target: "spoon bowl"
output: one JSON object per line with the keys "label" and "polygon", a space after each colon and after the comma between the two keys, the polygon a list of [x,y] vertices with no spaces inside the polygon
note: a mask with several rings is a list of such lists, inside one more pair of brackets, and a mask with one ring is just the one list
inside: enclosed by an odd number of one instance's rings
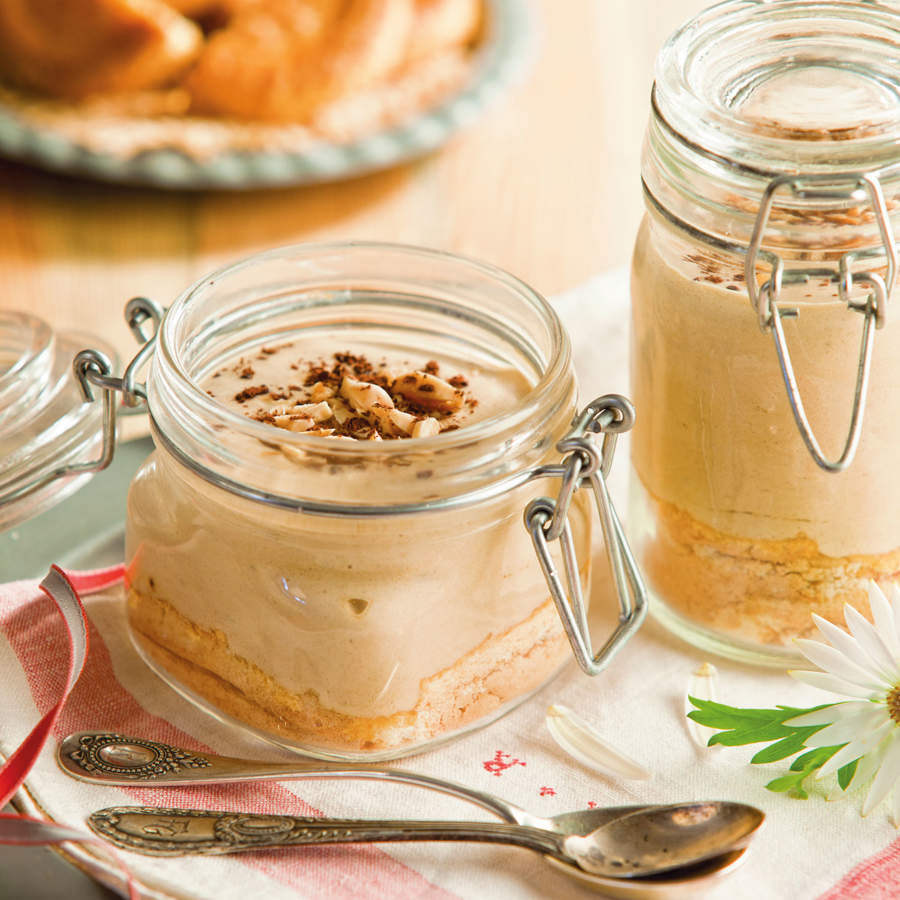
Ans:
{"label": "spoon bowl", "polygon": [[582,870],[591,874],[620,878],[645,877],[695,865],[745,846],[763,823],[765,817],[761,811],[745,804],[717,800],[713,802],[652,807],[616,818],[587,835],[571,835],[564,840],[563,848]]}
{"label": "spoon bowl", "polygon": [[694,865],[648,877],[627,879],[607,877],[588,873],[571,864],[549,856],[544,857],[545,861],[561,874],[592,890],[599,891],[603,896],[620,900],[694,900],[745,863],[747,848],[745,847]]}

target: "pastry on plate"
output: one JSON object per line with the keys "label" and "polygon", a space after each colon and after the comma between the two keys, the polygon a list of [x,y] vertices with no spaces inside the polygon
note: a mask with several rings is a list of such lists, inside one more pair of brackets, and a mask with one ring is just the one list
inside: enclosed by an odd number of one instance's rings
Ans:
{"label": "pastry on plate", "polygon": [[[112,94],[129,109],[129,94],[178,90],[184,113],[245,121],[311,123],[322,109],[342,98],[407,77],[411,69],[450,52],[464,53],[475,37],[482,17],[479,0],[102,0],[4,0],[0,5],[0,77],[12,86],[56,100],[96,102]],[[173,110],[173,100],[159,98],[160,109]]]}
{"label": "pastry on plate", "polygon": [[[508,10],[495,19],[493,7],[503,8],[508,0],[5,0],[0,0],[0,152],[58,169],[140,182],[152,168],[151,183],[192,187],[213,183],[230,187],[315,180],[352,169],[365,171],[431,148],[460,124],[454,112],[420,130],[400,129],[482,79],[501,80],[509,73],[475,63],[492,58],[494,25],[520,24]],[[395,142],[350,151],[346,158],[329,157],[327,147],[359,147],[370,136],[389,133],[398,128]],[[513,42],[503,46],[507,55],[519,49]],[[466,112],[481,101],[468,97]]]}
{"label": "pastry on plate", "polygon": [[250,2],[236,3],[227,26],[212,33],[186,82],[194,111],[239,118],[284,121],[308,121],[317,109],[338,97],[369,86],[400,68],[405,59],[414,21],[415,0],[356,0],[352,2],[279,0],[272,2]]}
{"label": "pastry on plate", "polygon": [[0,74],[14,85],[52,96],[76,100],[93,94],[131,92],[158,86],[180,77],[198,57],[203,44],[203,33],[197,25],[161,0],[3,0],[0,4]]}

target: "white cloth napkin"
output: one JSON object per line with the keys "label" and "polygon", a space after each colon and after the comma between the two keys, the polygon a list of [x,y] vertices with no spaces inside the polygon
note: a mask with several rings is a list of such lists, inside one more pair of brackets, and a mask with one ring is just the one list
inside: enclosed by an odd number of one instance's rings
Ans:
{"label": "white cloth napkin", "polygon": [[[802,802],[763,789],[787,765],[750,766],[754,748],[697,749],[685,730],[684,697],[689,675],[706,657],[649,622],[603,674],[591,680],[571,664],[560,677],[505,718],[435,750],[398,763],[407,768],[491,791],[542,816],[597,805],[723,798],[749,802],[764,809],[769,820],[739,869],[708,896],[734,900],[897,897],[900,890],[900,842],[883,809],[862,821],[859,798],[828,803],[819,795]],[[549,867],[538,855],[519,849],[485,845],[429,843],[294,849],[218,858],[152,859],[124,852],[124,859],[153,896],[198,900],[390,898],[454,898],[502,900],[597,896]],[[485,818],[485,813],[454,800],[418,789],[347,781],[291,782],[211,788],[136,790],[90,786],[68,779],[55,765],[54,748],[48,745],[28,780],[30,801],[59,822],[80,827],[89,811],[119,804],[148,804],[376,818]],[[138,658],[126,635],[120,588],[85,600],[93,628],[87,668],[58,725],[57,736],[79,729],[104,728],[249,758],[283,759],[287,756],[202,714],[156,679]],[[0,587],[0,753],[9,754],[44,710],[65,671],[64,628],[32,582]],[[572,333],[583,398],[627,389],[627,275],[623,270],[600,277],[554,301]],[[598,775],[566,756],[554,743],[544,724],[545,709],[554,701],[572,707],[621,749],[653,772],[650,781],[623,781]],[[730,704],[760,707],[783,703],[806,707],[823,701],[822,695],[780,673],[719,661],[719,699]],[[595,646],[612,624],[614,604],[598,557],[591,618]],[[624,453],[616,462],[616,497],[622,501],[628,459]]]}

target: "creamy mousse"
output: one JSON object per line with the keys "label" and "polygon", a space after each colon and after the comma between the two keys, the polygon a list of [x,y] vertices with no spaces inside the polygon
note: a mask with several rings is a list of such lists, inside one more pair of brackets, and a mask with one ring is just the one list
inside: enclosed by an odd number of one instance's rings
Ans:
{"label": "creamy mousse", "polygon": [[[845,601],[866,610],[866,580],[894,578],[900,571],[900,481],[890,478],[900,441],[900,418],[892,362],[900,353],[900,323],[890,321],[877,333],[862,441],[850,469],[835,476],[819,469],[804,445],[793,418],[771,335],[761,332],[747,296],[741,260],[685,246],[676,264],[661,254],[645,220],[633,261],[633,398],[641,415],[632,435],[632,458],[639,502],[633,506],[633,531],[645,571],[655,590],[672,609],[692,622],[749,642],[780,646],[813,631],[812,611],[839,622]],[[837,456],[847,433],[855,383],[862,317],[846,310],[830,280],[822,279],[783,290],[784,305],[797,307],[799,316],[783,320],[808,418],[828,455]]]}
{"label": "creamy mousse", "polygon": [[[130,489],[127,545],[130,624],[141,648],[166,674],[232,718],[312,752],[355,757],[392,756],[485,719],[540,686],[569,656],[568,646],[521,518],[525,504],[538,491],[527,487],[455,508],[396,515],[311,515],[227,494],[158,449]],[[443,455],[441,436],[474,427],[513,408],[533,388],[530,378],[511,366],[423,354],[373,342],[338,348],[319,337],[246,351],[207,375],[200,387],[242,421],[260,426],[240,435],[248,464],[271,466],[279,478],[307,479],[342,503],[364,501],[375,480],[392,479],[416,501],[429,496]],[[573,508],[572,525],[586,583],[590,533],[586,509],[580,501]],[[387,452],[389,465],[370,464],[367,453],[377,446]],[[312,439],[300,449],[288,440],[297,433]],[[358,448],[358,455],[338,458],[335,448]],[[549,436],[546,451],[553,454],[554,436]]]}

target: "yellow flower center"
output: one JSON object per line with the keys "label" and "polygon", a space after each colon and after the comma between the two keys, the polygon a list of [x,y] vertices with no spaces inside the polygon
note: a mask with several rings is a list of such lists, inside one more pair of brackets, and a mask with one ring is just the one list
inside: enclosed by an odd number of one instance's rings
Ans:
{"label": "yellow flower center", "polygon": [[888,694],[886,700],[887,710],[891,719],[900,726],[900,684],[894,686]]}

